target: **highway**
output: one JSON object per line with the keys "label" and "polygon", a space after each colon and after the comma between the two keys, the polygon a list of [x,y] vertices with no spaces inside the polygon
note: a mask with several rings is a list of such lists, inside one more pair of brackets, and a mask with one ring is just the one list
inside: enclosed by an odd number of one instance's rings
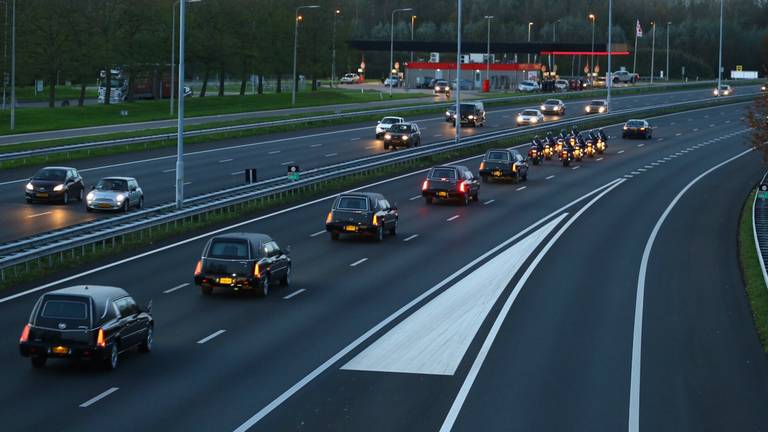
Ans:
{"label": "highway", "polygon": [[[358,238],[332,242],[322,228],[332,196],[217,229],[268,233],[283,246],[292,245],[293,286],[274,289],[267,299],[222,293],[205,298],[192,284],[192,271],[209,233],[165,244],[14,288],[0,295],[0,360],[3,364],[0,413],[5,430],[113,430],[350,431],[607,430],[681,431],[761,430],[768,421],[768,363],[755,334],[737,262],[736,228],[743,201],[764,170],[759,154],[748,151],[742,105],[685,112],[656,118],[653,141],[618,139],[619,127],[609,127],[608,154],[564,168],[555,161],[531,168],[528,183],[484,183],[479,202],[467,207],[450,204],[425,205],[419,194],[424,172],[411,173],[361,188],[381,192],[400,207],[400,233],[379,243]],[[75,284],[112,284],[128,289],[141,304],[154,301],[155,349],[151,354],[126,353],[117,371],[107,373],[94,366],[50,361],[44,370],[33,370],[15,343],[40,292]],[[208,172],[234,171],[254,162],[229,151],[204,153],[191,188]],[[362,154],[371,129],[333,132],[333,150],[349,158]],[[322,142],[317,138],[288,138],[278,146],[295,146],[309,161],[328,149],[309,154],[308,142]],[[173,159],[131,164],[130,169],[159,173]],[[428,134],[447,133],[445,123],[425,122]],[[235,156],[238,162],[218,168],[219,159]],[[461,162],[477,170],[478,156]],[[273,144],[257,146],[260,157]],[[644,102],[620,100],[616,104]]]}
{"label": "highway", "polygon": [[[242,184],[244,180],[243,169],[256,167],[260,180],[285,175],[287,165],[298,164],[303,171],[384,152],[382,142],[374,139],[374,125],[367,123],[342,125],[209,143],[189,145],[185,157],[185,195],[190,196],[232,187]],[[4,170],[0,175],[0,207],[4,210],[0,216],[0,243],[31,235],[68,226],[108,215],[87,213],[84,206],[74,202],[67,206],[56,204],[25,204],[23,197],[23,186],[39,167],[28,167],[21,169]],[[136,176],[145,193],[145,205],[149,206],[172,202],[175,196],[175,147],[156,150],[73,161],[71,165],[79,169],[88,185],[93,185],[101,177],[113,175]],[[613,110],[711,98],[711,92],[706,89],[666,93],[615,97],[612,102]],[[489,108],[487,128],[462,128],[463,135],[468,136],[514,127],[515,115],[522,107]],[[429,115],[412,118],[421,126],[424,144],[451,139],[455,131],[441,116]],[[566,101],[566,118],[585,117],[584,108],[586,101]],[[756,92],[756,87],[741,87],[740,93]],[[558,116],[547,116],[549,120],[556,120]]]}

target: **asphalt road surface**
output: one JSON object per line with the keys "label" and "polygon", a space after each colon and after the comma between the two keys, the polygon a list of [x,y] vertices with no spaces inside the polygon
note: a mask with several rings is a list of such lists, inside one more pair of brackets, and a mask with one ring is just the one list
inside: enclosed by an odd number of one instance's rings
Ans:
{"label": "asphalt road surface", "polygon": [[[385,152],[381,141],[374,138],[374,124],[362,123],[223,141],[188,146],[185,158],[185,196],[191,196],[241,185],[244,180],[244,168],[256,168],[260,180],[286,175],[286,165],[298,164],[303,171]],[[83,204],[72,202],[67,206],[59,204],[25,204],[23,188],[28,178],[33,175],[37,167],[0,171],[0,239],[0,243],[110,215],[106,213],[87,213]],[[145,194],[145,206],[174,202],[175,196],[175,147],[156,150],[75,161],[71,165],[79,169],[85,180],[88,188],[104,176],[131,176],[137,178]],[[711,94],[706,89],[657,94],[616,97],[612,102],[614,110],[710,98]],[[444,116],[428,115],[413,118],[421,125],[423,145],[452,138],[454,134],[452,126],[444,121]],[[516,114],[520,111],[520,106],[489,110],[488,125],[482,128],[462,128],[462,135],[469,136],[514,127]],[[698,121],[683,127],[682,119],[680,131],[688,136],[710,136],[709,123]],[[585,101],[568,101],[565,118],[584,117]],[[741,105],[727,110],[741,113]],[[745,93],[756,89],[744,87],[741,91]],[[547,120],[557,120],[559,116],[547,116]],[[667,130],[663,127],[658,133],[666,134]],[[732,120],[738,122],[739,115]]]}
{"label": "asphalt road surface", "polygon": [[[743,201],[763,172],[759,154],[748,152],[742,108],[723,107],[665,116],[654,121],[658,128],[652,141],[610,139],[606,155],[565,168],[553,161],[532,169],[527,183],[484,183],[479,202],[466,207],[450,204],[426,205],[419,195],[422,171],[365,187],[399,203],[400,233],[379,243],[362,239],[331,241],[322,228],[331,196],[241,223],[231,230],[269,233],[282,245],[292,245],[293,286],[274,289],[268,298],[220,293],[209,298],[189,283],[207,235],[149,248],[145,254],[111,259],[82,274],[68,273],[6,291],[0,299],[0,360],[3,365],[0,410],[4,430],[152,430],[365,431],[607,430],[685,431],[762,430],[768,422],[768,364],[754,331],[737,263],[737,222]],[[17,339],[40,292],[81,282],[126,287],[142,304],[154,300],[155,349],[151,354],[125,353],[118,370],[108,374],[93,365],[50,361],[44,370],[35,370],[18,354]],[[479,158],[462,161],[476,170]]]}

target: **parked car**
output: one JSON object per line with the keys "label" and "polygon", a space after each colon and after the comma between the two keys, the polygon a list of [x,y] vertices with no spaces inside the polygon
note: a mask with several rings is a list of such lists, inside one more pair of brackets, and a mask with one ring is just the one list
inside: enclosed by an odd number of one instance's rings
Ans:
{"label": "parked car", "polygon": [[470,201],[478,201],[480,185],[473,173],[467,167],[459,165],[445,165],[431,168],[422,184],[422,194],[427,204],[432,204],[435,199],[446,200],[459,200],[465,205],[469,205]]}
{"label": "parked car", "polygon": [[398,87],[400,84],[400,80],[397,76],[393,76],[386,78],[383,82],[384,86],[389,87]]}
{"label": "parked car", "polygon": [[254,291],[261,296],[266,297],[274,280],[284,286],[289,286],[291,282],[291,268],[290,247],[282,250],[269,235],[254,233],[229,233],[216,236],[209,240],[203,250],[201,259],[197,263],[194,273],[194,281],[204,295],[211,295],[215,288],[237,291]]}
{"label": "parked car", "polygon": [[414,147],[420,145],[421,141],[421,136],[419,128],[416,123],[399,123],[391,126],[384,136],[384,149],[387,150],[392,147]]}
{"label": "parked car", "polygon": [[634,83],[639,81],[639,74],[631,73],[625,70],[621,70],[613,73],[612,76],[612,81],[615,85],[615,83]]}
{"label": "parked car", "polygon": [[566,109],[565,105],[562,100],[556,99],[548,99],[541,105],[540,110],[543,114],[565,115]]}
{"label": "parked car", "polygon": [[538,124],[544,122],[544,117],[542,113],[538,110],[532,109],[526,109],[519,113],[516,119],[517,126],[524,125]]}
{"label": "parked car", "polygon": [[498,149],[491,149],[486,152],[480,164],[479,174],[484,184],[488,179],[503,178],[510,178],[519,181],[526,181],[528,173],[528,164],[526,158],[516,150]]}
{"label": "parked car", "polygon": [[151,352],[153,345],[153,333],[154,321],[151,314],[151,302],[144,308],[139,307],[133,298],[123,289],[108,286],[82,285],[60,289],[43,294],[36,302],[29,319],[22,332],[19,345],[21,355],[30,358],[33,368],[43,368],[49,358],[73,360],[88,359],[102,362],[106,369],[112,370],[117,367],[119,354],[135,346],[142,352]]}
{"label": "parked car", "polygon": [[57,167],[56,166],[42,168],[34,175],[30,179],[25,187],[25,198],[27,203],[31,203],[35,201],[58,201],[64,204],[68,204],[71,199],[83,200],[85,187],[82,178],[76,169],[71,167]]}
{"label": "parked car", "polygon": [[593,100],[585,107],[585,111],[587,114],[598,113],[604,113],[608,111],[608,106],[606,100]]}
{"label": "parked car", "polygon": [[624,124],[622,132],[622,138],[635,137],[641,137],[645,139],[652,139],[652,128],[647,120],[631,119]]}
{"label": "parked car", "polygon": [[361,80],[359,75],[355,73],[347,73],[339,80],[340,84],[355,84],[360,83]]}
{"label": "parked car", "polygon": [[329,233],[332,240],[339,240],[340,234],[371,235],[378,241],[383,240],[384,234],[396,235],[398,224],[398,211],[396,205],[392,205],[382,194],[367,192],[360,192],[358,193],[349,193],[341,195],[335,199],[326,218],[326,229]]}
{"label": "parked car", "polygon": [[559,91],[567,91],[569,88],[569,84],[568,80],[562,79],[557,79],[554,84],[556,89]]}
{"label": "parked car", "polygon": [[449,85],[447,81],[443,80],[438,80],[434,82],[433,87],[433,91],[435,95],[439,94],[443,94],[450,91]]}
{"label": "parked car", "polygon": [[136,179],[131,177],[107,177],[98,181],[86,197],[86,209],[89,213],[94,210],[120,210],[126,212],[132,207],[140,209],[144,207],[144,194]]}
{"label": "parked car", "polygon": [[540,91],[540,87],[539,84],[534,81],[530,80],[523,80],[525,81],[521,81],[518,85],[518,91],[523,92],[533,92]]}
{"label": "parked car", "polygon": [[387,116],[377,123],[375,135],[376,139],[380,139],[383,138],[385,134],[393,124],[404,123],[406,122],[405,118],[401,117]]}
{"label": "parked car", "polygon": [[717,96],[726,96],[730,95],[734,93],[733,88],[729,85],[720,85],[719,88],[714,89],[714,95]]}
{"label": "parked car", "polygon": [[[468,80],[462,79],[460,80],[461,90],[471,90],[473,87],[473,83]],[[457,86],[457,80],[455,79],[451,81],[451,89],[456,90]]]}

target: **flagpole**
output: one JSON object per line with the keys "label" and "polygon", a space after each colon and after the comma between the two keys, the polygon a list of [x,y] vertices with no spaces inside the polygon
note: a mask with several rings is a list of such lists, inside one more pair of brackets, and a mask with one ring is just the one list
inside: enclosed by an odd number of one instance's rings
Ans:
{"label": "flagpole", "polygon": [[635,35],[634,53],[633,66],[633,74],[637,73],[636,72],[636,67],[637,51],[638,37],[638,33],[636,30]]}

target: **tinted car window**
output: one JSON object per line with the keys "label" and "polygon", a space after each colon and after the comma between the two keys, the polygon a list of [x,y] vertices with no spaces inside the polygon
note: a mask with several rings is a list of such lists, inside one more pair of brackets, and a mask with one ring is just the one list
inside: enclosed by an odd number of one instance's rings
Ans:
{"label": "tinted car window", "polygon": [[522,115],[529,116],[536,116],[539,114],[535,111],[531,110],[526,110],[522,112]]}
{"label": "tinted car window", "polygon": [[208,256],[212,258],[233,259],[248,259],[248,247],[247,242],[235,240],[214,240],[211,245]]}
{"label": "tinted car window", "polygon": [[124,191],[128,190],[127,181],[119,179],[102,179],[97,183],[96,188],[97,190],[114,191]]}
{"label": "tinted car window", "polygon": [[80,301],[56,300],[48,300],[43,305],[40,316],[43,318],[61,319],[84,320],[88,318],[88,304]]}
{"label": "tinted car window", "polygon": [[628,124],[629,127],[642,127],[644,126],[644,122],[640,121],[629,121]]}
{"label": "tinted car window", "polygon": [[395,125],[390,129],[394,132],[406,133],[411,131],[411,127],[409,125],[401,124],[399,125]]}
{"label": "tinted car window", "polygon": [[366,198],[362,197],[341,196],[339,200],[337,207],[338,209],[361,210],[368,210],[368,203]]}
{"label": "tinted car window", "polygon": [[429,177],[433,178],[437,178],[456,179],[456,170],[449,168],[434,168],[430,173]]}
{"label": "tinted car window", "polygon": [[604,101],[600,101],[596,100],[591,102],[591,105],[600,106],[604,105],[605,104]]}
{"label": "tinted car window", "polygon": [[386,118],[382,119],[381,123],[386,124],[394,124],[399,122],[401,120],[397,118],[388,117],[384,117]]}
{"label": "tinted car window", "polygon": [[544,104],[549,105],[556,105],[560,103],[560,101],[552,99],[544,101]]}
{"label": "tinted car window", "polygon": [[487,159],[492,160],[501,160],[506,161],[510,160],[509,155],[509,153],[501,151],[492,151],[487,154]]}
{"label": "tinted car window", "polygon": [[43,169],[38,171],[33,178],[35,180],[40,180],[63,181],[66,179],[67,174],[67,170],[63,169]]}

